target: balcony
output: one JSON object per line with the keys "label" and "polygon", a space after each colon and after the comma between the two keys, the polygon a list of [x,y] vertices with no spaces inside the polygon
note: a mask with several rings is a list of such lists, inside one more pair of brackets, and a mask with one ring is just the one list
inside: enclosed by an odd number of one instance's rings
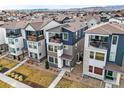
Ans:
{"label": "balcony", "polygon": [[37,36],[39,37],[35,36],[31,35],[33,36],[27,36],[27,40],[32,41],[39,41],[44,39],[44,36],[43,35]]}
{"label": "balcony", "polygon": [[92,47],[102,49],[103,49],[107,50],[108,48],[108,37],[106,37],[100,36],[102,37],[98,36],[91,37],[93,36],[90,37],[89,46]]}
{"label": "balcony", "polygon": [[101,49],[106,49],[107,51],[108,47],[108,43],[99,41],[90,41],[89,45],[90,43],[90,46]]}
{"label": "balcony", "polygon": [[49,42],[56,43],[61,43],[62,41],[62,35],[61,34],[57,34],[53,35],[53,33],[49,38]]}
{"label": "balcony", "polygon": [[8,38],[15,38],[23,36],[20,34],[12,33],[8,33],[6,34]]}
{"label": "balcony", "polygon": [[6,29],[6,36],[10,38],[14,38],[21,37],[22,36],[21,31],[21,29]]}

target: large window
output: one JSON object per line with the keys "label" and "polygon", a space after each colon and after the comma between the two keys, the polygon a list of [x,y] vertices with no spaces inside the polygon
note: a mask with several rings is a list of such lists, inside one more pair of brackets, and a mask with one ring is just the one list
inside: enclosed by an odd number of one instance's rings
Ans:
{"label": "large window", "polygon": [[95,59],[97,60],[104,61],[105,54],[103,53],[96,52]]}
{"label": "large window", "polygon": [[113,37],[112,35],[112,44],[115,45],[117,44],[117,41],[118,37],[114,35]]}
{"label": "large window", "polygon": [[63,34],[63,40],[68,40],[68,34],[69,33],[65,32]]}
{"label": "large window", "polygon": [[49,57],[49,62],[54,62],[54,58],[53,57]]}
{"label": "large window", "polygon": [[94,69],[94,73],[100,75],[102,75],[103,71],[103,69],[96,67]]}

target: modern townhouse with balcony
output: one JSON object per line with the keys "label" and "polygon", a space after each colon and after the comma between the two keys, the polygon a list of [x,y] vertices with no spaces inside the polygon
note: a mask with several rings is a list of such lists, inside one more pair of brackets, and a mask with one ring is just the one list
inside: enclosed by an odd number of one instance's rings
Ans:
{"label": "modern townhouse with balcony", "polygon": [[[88,28],[87,25],[84,24],[80,22],[73,22],[66,24],[58,24],[56,21],[56,25],[53,25],[55,26],[48,28],[50,29],[45,30],[46,32],[47,51],[47,53],[48,61],[50,65],[61,69],[62,68],[66,68],[70,71],[74,66],[75,64],[78,60],[83,51],[83,44],[82,46],[84,34],[83,30],[84,31]],[[46,26],[50,25],[52,23],[48,23]]]}
{"label": "modern townhouse with balcony", "polygon": [[44,24],[43,22],[31,22],[33,23],[29,23],[25,28],[26,34],[27,43],[28,51],[28,55],[30,58],[39,62],[44,58],[46,57],[46,46],[44,34],[44,31],[42,30],[41,29]]}
{"label": "modern townhouse with balcony", "polygon": [[25,32],[24,28],[27,23],[28,22],[23,21],[25,22],[20,21],[22,22],[9,22],[5,23],[2,27],[5,31],[4,35],[5,33],[5,42],[8,46],[10,56],[11,56],[15,59],[19,59],[17,60],[23,59],[26,47],[26,43]]}
{"label": "modern townhouse with balcony", "polygon": [[106,24],[100,24],[100,25],[87,30],[85,34],[84,54],[83,61],[83,76],[89,76],[98,79],[102,80],[108,84],[113,85],[119,85],[120,83],[121,74],[123,74],[124,72],[124,62],[123,58],[124,54],[124,43],[123,45],[124,37],[124,25],[120,24],[108,23],[104,23]]}

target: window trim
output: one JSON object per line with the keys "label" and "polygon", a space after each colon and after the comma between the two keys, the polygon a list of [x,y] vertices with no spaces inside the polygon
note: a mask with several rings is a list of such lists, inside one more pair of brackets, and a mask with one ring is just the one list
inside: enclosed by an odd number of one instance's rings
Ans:
{"label": "window trim", "polygon": [[[118,43],[119,36],[117,35],[112,35],[112,40],[111,44],[113,45],[117,45]],[[113,44],[113,37],[116,36],[117,38],[116,44]]]}

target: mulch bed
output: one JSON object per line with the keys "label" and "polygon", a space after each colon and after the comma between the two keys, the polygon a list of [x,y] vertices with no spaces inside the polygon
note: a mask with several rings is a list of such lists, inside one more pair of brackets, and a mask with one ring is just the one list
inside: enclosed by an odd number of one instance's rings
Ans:
{"label": "mulch bed", "polygon": [[24,83],[34,88],[45,88],[45,87],[38,84],[34,82],[30,81],[24,81]]}

